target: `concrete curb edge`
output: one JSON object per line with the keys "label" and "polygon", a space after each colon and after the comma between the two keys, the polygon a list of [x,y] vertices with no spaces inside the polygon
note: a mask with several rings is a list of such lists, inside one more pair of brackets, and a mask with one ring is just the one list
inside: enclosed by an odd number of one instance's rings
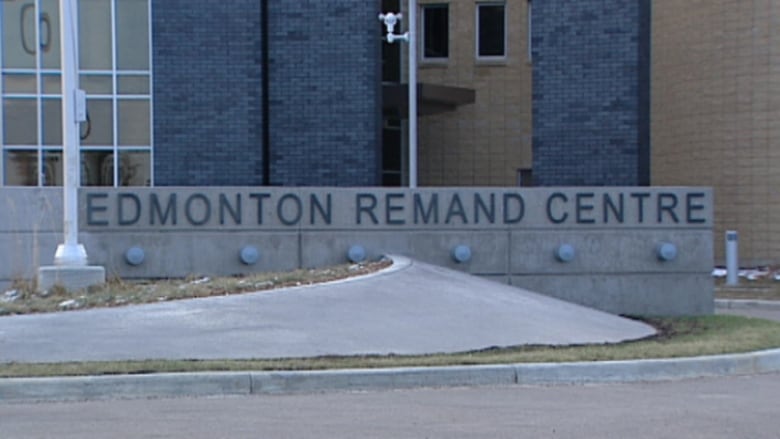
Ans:
{"label": "concrete curb edge", "polygon": [[43,378],[0,378],[0,403],[19,403],[49,401],[76,401],[81,400],[248,395],[312,393],[422,388],[504,385],[610,383],[670,380],[780,372],[780,348],[749,353],[687,358],[593,362],[521,364],[470,366],[395,368],[385,369],[357,369],[318,371],[221,372]]}

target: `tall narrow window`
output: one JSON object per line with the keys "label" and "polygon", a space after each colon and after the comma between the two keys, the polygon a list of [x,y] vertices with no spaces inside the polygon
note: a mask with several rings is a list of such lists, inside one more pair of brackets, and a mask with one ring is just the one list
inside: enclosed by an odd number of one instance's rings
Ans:
{"label": "tall narrow window", "polygon": [[[123,186],[152,184],[152,112],[150,46],[150,0],[78,0],[79,42],[79,85],[87,94],[88,121],[81,126],[81,184]],[[19,0],[14,2],[0,1],[0,102],[0,185],[21,185],[40,186],[61,185],[63,181],[62,152],[62,91],[60,61],[59,0]]]}
{"label": "tall narrow window", "polygon": [[423,27],[422,38],[423,58],[432,60],[449,58],[449,8],[447,4],[427,4],[422,6],[422,21]]}
{"label": "tall narrow window", "polygon": [[477,56],[480,58],[500,58],[506,56],[506,24],[505,3],[501,2],[477,3]]}

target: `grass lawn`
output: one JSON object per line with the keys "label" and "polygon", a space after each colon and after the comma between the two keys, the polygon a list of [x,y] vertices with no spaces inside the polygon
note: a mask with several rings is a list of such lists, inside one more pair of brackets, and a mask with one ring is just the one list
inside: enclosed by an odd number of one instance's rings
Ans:
{"label": "grass lawn", "polygon": [[48,291],[38,292],[30,282],[18,281],[6,292],[0,291],[0,316],[54,312],[141,304],[184,299],[247,293],[337,280],[375,272],[391,265],[392,261],[384,259],[360,264],[341,265],[319,269],[301,269],[288,272],[264,273],[247,276],[222,277],[191,276],[186,279],[171,279],[127,282],[115,278],[104,285],[89,288],[87,290],[71,292],[57,286]]}

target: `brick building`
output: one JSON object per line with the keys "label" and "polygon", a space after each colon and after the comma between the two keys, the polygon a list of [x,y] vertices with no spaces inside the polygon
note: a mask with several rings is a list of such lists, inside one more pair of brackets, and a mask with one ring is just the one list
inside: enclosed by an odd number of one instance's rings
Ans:
{"label": "brick building", "polygon": [[[528,36],[528,1],[494,2],[420,0],[421,44],[422,51],[419,63],[419,80],[424,83],[440,84],[474,90],[474,101],[454,108],[450,111],[422,117],[420,121],[420,181],[422,185],[467,186],[515,186],[524,174],[529,178],[532,165],[531,146],[531,97],[532,73]],[[446,10],[448,29],[441,22]],[[447,37],[446,44],[437,39]]]}
{"label": "brick building", "polygon": [[[778,64],[777,10],[765,1],[689,0],[419,0],[419,183],[426,186],[589,185],[704,185],[716,188],[716,232],[739,229],[746,263],[776,263],[780,258],[777,161],[778,109],[773,92],[779,76],[771,67]],[[321,0],[314,2],[270,0],[79,0],[81,87],[87,92],[89,121],[82,126],[82,182],[86,185],[175,185],[398,186],[407,182],[406,47],[384,43],[378,12],[405,10],[406,0]],[[62,184],[61,108],[58,1],[50,0],[0,1],[0,100],[0,186],[44,186]],[[722,259],[721,240],[717,239],[716,259]]]}
{"label": "brick building", "polygon": [[[424,185],[577,185],[648,185],[650,180],[650,0],[560,0],[530,1],[418,0],[420,41],[419,80],[424,84],[441,84],[475,91],[474,103],[453,107],[449,111],[422,117],[420,124],[420,182]],[[384,0],[384,9],[404,8],[406,2]]]}
{"label": "brick building", "polygon": [[660,185],[700,185],[713,187],[715,196],[716,259],[722,260],[724,242],[722,238],[726,230],[738,230],[741,261],[746,265],[780,264],[780,110],[780,31],[777,26],[780,10],[774,2],[757,0],[727,1],[695,1],[655,0],[653,8],[652,139],[652,183]]}

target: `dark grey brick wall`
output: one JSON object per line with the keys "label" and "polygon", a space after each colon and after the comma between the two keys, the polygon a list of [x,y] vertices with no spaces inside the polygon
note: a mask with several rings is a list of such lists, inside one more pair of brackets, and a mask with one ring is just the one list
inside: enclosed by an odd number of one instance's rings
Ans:
{"label": "dark grey brick wall", "polygon": [[260,4],[258,0],[232,0],[228,2],[209,0],[153,0],[152,16],[153,37],[154,113],[154,168],[156,185],[255,185],[262,183],[262,127],[260,43]]}
{"label": "dark grey brick wall", "polygon": [[320,185],[353,186],[378,184],[378,157],[380,118],[379,112],[380,60],[380,41],[377,2],[364,0],[275,0],[269,4],[271,83],[270,101],[271,141],[271,183],[277,185]]}
{"label": "dark grey brick wall", "polygon": [[[380,52],[376,2],[361,0],[269,0],[270,48],[270,183],[274,185],[352,186],[377,184],[378,179]],[[161,0],[153,2],[153,39],[155,184],[160,185],[259,185],[263,183],[263,132],[261,0],[232,0],[228,2],[209,0]]]}
{"label": "dark grey brick wall", "polygon": [[534,0],[532,38],[534,63],[533,74],[533,167],[535,183],[542,186],[559,185],[634,185],[647,184],[649,173],[648,159],[649,125],[649,0]]}

